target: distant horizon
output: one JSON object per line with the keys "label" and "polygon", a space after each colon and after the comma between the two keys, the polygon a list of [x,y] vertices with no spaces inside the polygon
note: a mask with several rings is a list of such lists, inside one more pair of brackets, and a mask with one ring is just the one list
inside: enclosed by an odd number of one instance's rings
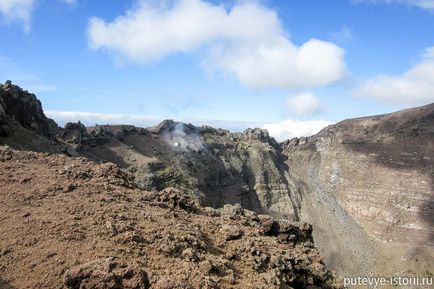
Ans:
{"label": "distant horizon", "polygon": [[[158,126],[161,123],[165,121],[171,120],[178,123],[191,124],[197,127],[206,126],[210,126],[217,129],[224,129],[234,133],[243,132],[248,129],[253,129],[260,128],[268,131],[268,128],[263,128],[260,124],[256,126],[244,126],[241,124],[249,122],[245,122],[239,121],[240,126],[233,126],[234,122],[230,120],[181,120],[170,118],[164,118],[152,120],[148,120],[149,124],[142,125],[137,122],[131,122],[133,123],[125,122],[99,123],[86,118],[82,119],[78,117],[82,112],[62,112],[66,115],[70,114],[72,115],[78,115],[70,118],[64,116],[62,119],[56,112],[49,111],[45,112],[46,116],[56,121],[57,124],[62,127],[69,122],[80,122],[87,127],[91,127],[99,125],[102,126],[111,126],[122,125],[126,126],[131,125],[140,128],[150,128]],[[330,125],[334,125],[347,120],[382,116],[409,109],[416,109],[427,106],[434,105],[434,102],[423,105],[401,109],[374,115],[354,116],[356,117],[343,119],[329,124],[319,129],[321,130]],[[275,139],[280,142],[294,138],[307,137],[317,134],[313,133],[314,134],[294,136],[290,138],[280,139]],[[124,116],[125,119],[132,118],[132,119],[141,117],[138,115],[117,115],[121,120]],[[110,115],[100,114],[101,118],[105,117],[110,118]],[[225,126],[224,122],[228,122],[231,126]],[[269,132],[270,136],[275,137]]]}
{"label": "distant horizon", "polygon": [[82,119],[87,125],[98,122],[115,123],[126,121],[142,127],[167,119],[216,126],[235,131],[242,131],[248,127],[266,128],[272,136],[279,140],[312,135],[328,125],[347,119],[381,114],[434,103],[434,0],[421,1],[411,0],[280,1],[274,0],[181,0],[158,1],[146,0],[109,1],[103,7],[95,1],[69,0],[42,1],[38,0],[8,0],[0,2],[0,33],[2,40],[0,51],[0,79],[10,79],[16,84],[37,95],[49,116],[60,123]]}
{"label": "distant horizon", "polygon": [[[390,114],[408,109],[416,109],[427,106],[434,105],[434,101],[428,104],[395,110],[373,115],[366,115],[356,116],[339,120],[335,122],[331,122],[322,126],[319,122],[317,131],[313,133],[307,130],[301,131],[299,135],[282,136],[277,133],[277,138],[275,135],[276,131],[272,129],[263,126],[267,124],[256,123],[245,121],[206,119],[178,119],[167,117],[168,118],[161,117],[161,118],[142,115],[120,114],[102,114],[88,112],[66,111],[46,111],[44,108],[44,114],[49,118],[53,119],[59,126],[64,127],[69,122],[80,122],[87,127],[92,127],[97,125],[106,126],[117,125],[134,126],[140,128],[151,128],[157,126],[161,123],[168,120],[186,124],[191,124],[197,127],[208,126],[219,129],[224,129],[234,133],[243,132],[248,129],[253,129],[258,128],[267,130],[269,134],[279,142],[283,142],[294,138],[307,137],[312,136],[328,126],[333,125],[346,120],[364,118],[375,117]],[[24,90],[35,95],[38,99],[38,95],[17,84],[10,80],[13,85],[18,85]],[[41,106],[44,107],[44,102]]]}

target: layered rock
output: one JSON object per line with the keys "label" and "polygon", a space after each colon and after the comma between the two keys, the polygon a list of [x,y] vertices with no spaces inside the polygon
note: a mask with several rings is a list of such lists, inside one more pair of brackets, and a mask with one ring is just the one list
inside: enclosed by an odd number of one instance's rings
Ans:
{"label": "layered rock", "polygon": [[135,176],[136,184],[143,189],[152,190],[159,190],[169,187],[176,187],[196,197],[202,204],[220,208],[225,204],[241,203],[243,207],[262,213],[267,212],[275,216],[298,219],[298,211],[300,202],[299,193],[295,185],[288,176],[279,145],[267,132],[259,129],[249,130],[243,133],[230,133],[229,131],[207,127],[197,127],[168,120],[153,128],[145,129],[128,126],[97,126],[86,129],[80,124],[67,124],[62,131],[61,137],[63,141],[74,144],[77,153],[97,161],[111,161],[131,171]]}
{"label": "layered rock", "polygon": [[[96,162],[111,162],[128,171],[131,184],[141,189],[156,192],[174,186],[203,205],[227,210],[229,205],[242,204],[231,211],[230,216],[236,216],[243,207],[260,214],[267,213],[279,218],[308,221],[313,224],[313,236],[328,266],[338,271],[341,276],[401,273],[406,270],[431,274],[430,262],[433,258],[433,205],[434,105],[411,109],[391,114],[343,121],[325,129],[315,136],[304,138],[296,138],[279,144],[262,129],[249,129],[242,133],[235,133],[206,126],[199,127],[167,120],[154,127],[146,129],[127,125],[98,125],[86,128],[82,123],[68,123],[61,129],[43,114],[40,102],[31,94],[8,82],[0,87],[0,142],[17,149],[39,151],[85,157]],[[178,208],[180,204],[196,211],[184,198],[165,192],[149,202],[168,209]],[[200,251],[185,244],[173,247],[168,238],[160,249],[191,260],[199,260]],[[245,232],[237,227],[226,224],[218,229],[227,242],[243,239]],[[260,231],[276,229],[275,222],[261,218]],[[116,234],[125,230],[130,225],[110,223],[109,228]],[[72,183],[58,189],[65,193],[75,191],[76,185]],[[215,217],[222,215],[221,211],[208,208],[206,212]],[[275,237],[288,241],[292,234],[283,233]],[[196,238],[197,231],[192,229],[185,238]],[[87,171],[75,177],[86,177]],[[207,264],[206,268],[222,267]],[[141,236],[131,236],[137,241]],[[112,183],[120,180],[111,178]]]}
{"label": "layered rock", "polygon": [[292,176],[304,188],[302,218],[315,224],[315,242],[322,250],[328,264],[343,271],[358,272],[362,269],[368,273],[372,271],[379,272],[386,271],[395,273],[410,269],[421,273],[432,270],[430,266],[434,252],[433,226],[434,221],[434,104],[384,115],[347,120],[328,127],[316,135],[308,138],[294,139],[282,144]]}

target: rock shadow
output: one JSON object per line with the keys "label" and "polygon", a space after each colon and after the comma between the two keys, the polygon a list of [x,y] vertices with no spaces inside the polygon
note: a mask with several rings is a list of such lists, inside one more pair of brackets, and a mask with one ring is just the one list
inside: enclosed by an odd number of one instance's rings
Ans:
{"label": "rock shadow", "polygon": [[6,281],[2,278],[0,276],[0,289],[17,289],[17,288],[11,285]]}

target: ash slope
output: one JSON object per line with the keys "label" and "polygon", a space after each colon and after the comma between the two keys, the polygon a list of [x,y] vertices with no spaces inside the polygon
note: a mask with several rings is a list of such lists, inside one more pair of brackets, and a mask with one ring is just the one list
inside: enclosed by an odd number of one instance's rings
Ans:
{"label": "ash slope", "polygon": [[277,221],[270,217],[245,210],[238,205],[227,205],[219,210],[197,206],[191,198],[174,189],[151,193],[136,189],[133,183],[134,177],[113,164],[95,164],[83,158],[72,158],[64,155],[17,151],[0,146],[0,226],[2,230],[0,237],[0,287],[5,288],[154,288],[306,288],[312,285],[319,286],[310,288],[338,288],[331,274],[322,263],[317,250],[313,246],[310,224]]}
{"label": "ash slope", "polygon": [[302,209],[303,219],[315,224],[316,230],[314,235],[316,244],[320,249],[328,265],[342,272],[350,269],[355,272],[363,269],[380,273],[396,274],[433,272],[432,262],[434,255],[434,104],[422,107],[409,109],[390,114],[346,120],[326,128],[316,135],[310,137],[290,140],[282,144],[284,152],[288,157],[287,164],[290,168],[291,175],[304,189]]}

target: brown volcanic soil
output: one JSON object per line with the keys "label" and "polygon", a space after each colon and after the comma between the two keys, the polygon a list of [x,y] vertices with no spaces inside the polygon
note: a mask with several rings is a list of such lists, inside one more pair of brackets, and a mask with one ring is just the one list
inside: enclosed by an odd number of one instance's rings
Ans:
{"label": "brown volcanic soil", "polygon": [[277,220],[245,210],[236,205],[227,205],[219,210],[199,207],[188,197],[173,189],[167,189],[158,193],[152,193],[139,190],[132,185],[132,176],[111,163],[95,164],[83,158],[72,158],[60,155],[15,151],[6,147],[0,147],[0,288],[138,288],[336,288],[334,279],[321,262],[318,252],[313,246],[310,225]]}

